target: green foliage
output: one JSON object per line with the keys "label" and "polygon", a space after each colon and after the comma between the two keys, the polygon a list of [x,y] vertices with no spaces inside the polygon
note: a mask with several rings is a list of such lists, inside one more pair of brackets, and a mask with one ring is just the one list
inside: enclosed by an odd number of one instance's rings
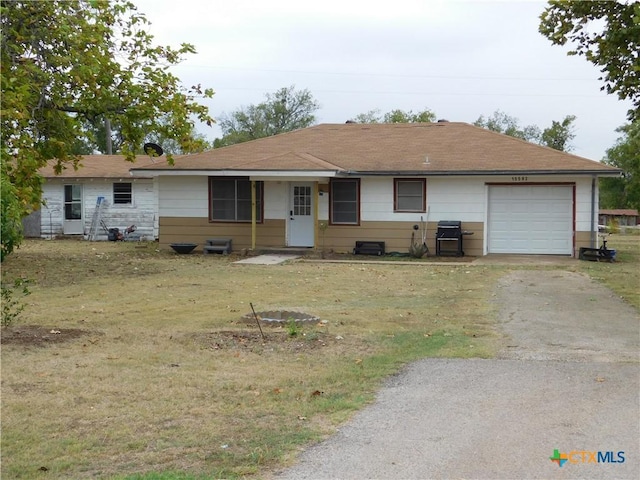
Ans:
{"label": "green foliage", "polygon": [[571,151],[573,147],[570,142],[575,138],[575,135],[573,123],[577,117],[568,114],[561,122],[553,121],[551,127],[545,129],[542,133],[540,139],[540,144],[557,150],[567,152]]}
{"label": "green foliage", "polygon": [[521,127],[517,118],[508,115],[500,110],[496,110],[491,116],[486,118],[481,115],[473,125],[531,142],[538,142],[541,136],[539,127],[532,125]]}
{"label": "green foliage", "polygon": [[620,228],[618,220],[615,218],[611,218],[607,223],[606,227],[606,231],[610,234],[616,234],[620,233]]}
{"label": "green foliage", "polygon": [[623,172],[621,178],[600,178],[600,208],[621,208],[640,209],[640,119],[619,128],[618,131],[624,134],[612,148],[608,149],[604,163],[620,168]]}
{"label": "green foliage", "polygon": [[474,123],[474,125],[493,131],[562,151],[569,151],[573,148],[570,143],[575,137],[574,126],[575,116],[571,115],[566,116],[561,122],[553,121],[551,126],[541,131],[539,127],[535,125],[530,125],[521,127],[517,118],[508,115],[500,110],[496,110],[491,116],[486,118],[481,115]]}
{"label": "green foliage", "polygon": [[599,78],[605,83],[601,89],[610,94],[616,93],[620,99],[630,99],[635,107],[628,114],[630,120],[638,119],[640,112],[640,69],[638,65],[638,53],[640,49],[640,3],[623,1],[563,1],[553,0],[540,16],[539,32],[546,37],[555,45],[573,44],[575,48],[569,51],[567,55],[584,55],[586,59],[598,67],[605,75]]}
{"label": "green foliage", "polygon": [[14,280],[13,284],[0,286],[0,295],[2,302],[1,311],[0,309],[1,317],[0,323],[2,327],[7,327],[12,325],[17,320],[24,309],[25,305],[20,300],[16,298],[16,293],[22,294],[22,296],[26,296],[31,293],[28,288],[29,280],[27,279],[18,278]]}
{"label": "green foliage", "polygon": [[398,109],[393,110],[381,115],[379,110],[375,109],[368,112],[356,115],[353,119],[349,120],[352,122],[364,124],[389,123],[428,123],[436,121],[436,114],[426,107],[423,111],[414,113],[412,110],[406,111]]}
{"label": "green foliage", "polygon": [[279,90],[272,94],[267,94],[265,101],[257,105],[251,105],[222,116],[219,122],[223,134],[222,138],[218,138],[213,142],[216,148],[274,135],[308,127],[316,121],[315,112],[319,109],[319,105],[308,90],[296,91],[294,85]]}
{"label": "green foliage", "polygon": [[[186,89],[170,71],[170,67],[180,62],[184,56],[195,52],[193,45],[183,44],[178,49],[154,45],[146,19],[128,0],[62,1],[57,2],[2,0],[0,4],[1,30],[1,78],[0,154],[3,162],[3,185],[6,180],[12,187],[6,198],[16,198],[7,204],[21,210],[21,217],[39,207],[42,181],[37,171],[52,159],[58,172],[66,164],[76,168],[79,153],[86,153],[96,141],[96,135],[89,126],[108,117],[119,129],[122,140],[120,151],[131,161],[139,151],[147,134],[153,133],[174,139],[183,147],[188,147],[194,140],[192,134],[195,120],[212,125],[207,107],[200,105],[196,99],[212,97],[214,91],[197,86]],[[3,250],[10,251],[11,247],[4,248],[4,233],[9,232],[10,241],[19,243],[20,236],[15,230],[14,216],[6,217],[11,223],[6,226],[3,214]]]}
{"label": "green foliage", "polygon": [[195,131],[195,127],[190,134],[191,140],[185,145],[174,138],[168,137],[160,133],[152,133],[146,136],[145,142],[152,142],[161,146],[163,149],[166,155],[173,155],[199,153],[213,148],[213,143],[207,140],[206,136]]}
{"label": "green foliage", "polygon": [[287,323],[287,326],[286,326],[288,334],[291,337],[295,337],[299,334],[300,330],[300,328],[294,318],[290,318]]}
{"label": "green foliage", "polygon": [[17,189],[9,179],[8,173],[6,171],[9,165],[6,159],[2,157],[0,167],[0,186],[1,196],[0,201],[1,229],[0,262],[4,260],[23,240],[23,233],[21,220],[23,210]]}

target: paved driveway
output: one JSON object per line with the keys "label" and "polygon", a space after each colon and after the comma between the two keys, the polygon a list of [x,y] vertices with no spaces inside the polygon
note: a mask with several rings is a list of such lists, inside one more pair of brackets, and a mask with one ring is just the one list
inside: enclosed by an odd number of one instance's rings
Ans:
{"label": "paved driveway", "polygon": [[[278,479],[369,479],[484,478],[488,479],[565,478],[603,479],[608,478],[640,479],[640,319],[636,311],[621,301],[607,289],[579,274],[555,271],[515,271],[503,279],[496,288],[495,300],[500,304],[500,326],[509,339],[499,358],[490,360],[428,359],[412,364],[401,374],[391,379],[379,394],[375,403],[358,414],[333,437],[303,453],[297,465],[279,474]],[[556,450],[569,458],[561,467],[550,459]]]}

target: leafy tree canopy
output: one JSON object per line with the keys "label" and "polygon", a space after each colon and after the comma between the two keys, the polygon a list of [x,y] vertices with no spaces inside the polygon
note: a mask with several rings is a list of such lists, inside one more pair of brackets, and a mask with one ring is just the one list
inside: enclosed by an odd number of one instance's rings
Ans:
{"label": "leafy tree canopy", "polygon": [[608,149],[604,163],[623,169],[623,178],[601,178],[600,183],[600,203],[602,208],[623,208],[640,209],[640,121],[635,121],[618,129],[623,135],[612,148]]}
{"label": "leafy tree canopy", "polygon": [[427,108],[423,109],[425,110],[415,113],[412,111],[404,111],[400,109],[393,110],[381,115],[380,110],[375,109],[365,113],[358,114],[357,116],[350,120],[351,122],[367,124],[382,123],[428,123],[436,120],[436,114]]}
{"label": "leafy tree canopy", "polygon": [[473,124],[477,126],[518,138],[562,151],[569,151],[573,148],[570,142],[575,138],[574,128],[575,116],[571,115],[566,116],[561,122],[553,121],[551,126],[542,130],[536,125],[521,126],[518,119],[507,114],[497,109],[492,115],[488,117],[480,116]]}
{"label": "leafy tree canopy", "polygon": [[540,138],[541,132],[538,126],[532,125],[521,127],[517,118],[508,115],[500,110],[496,110],[492,115],[488,117],[480,116],[474,123],[474,125],[493,131],[532,142],[536,142]]}
{"label": "leafy tree canopy", "polygon": [[573,122],[577,119],[572,115],[568,115],[560,122],[553,120],[551,126],[543,130],[540,137],[540,144],[558,150],[568,152],[573,149],[571,142],[575,137]]}
{"label": "leafy tree canopy", "polygon": [[630,99],[635,107],[629,113],[629,120],[640,117],[640,69],[639,64],[640,40],[640,3],[628,1],[563,1],[553,0],[540,16],[539,32],[556,45],[574,44],[575,48],[569,51],[568,55],[584,55],[586,59],[601,69],[604,74],[600,79],[604,82],[602,89],[611,94],[616,93],[620,99]]}
{"label": "leafy tree canopy", "polygon": [[[119,125],[110,122],[110,134],[108,134],[104,118],[98,118],[95,123],[87,123],[83,126],[87,131],[87,137],[83,142],[78,144],[78,148],[76,153],[84,155],[98,152],[102,154],[120,154],[125,141]],[[196,131],[195,126],[193,126],[189,135],[189,143],[180,142],[177,138],[168,137],[159,130],[146,134],[143,142],[152,142],[161,146],[167,156],[181,154],[198,153],[213,148],[212,143],[208,141],[204,135]],[[166,118],[162,118],[158,120],[159,125],[166,123],[171,120]],[[111,150],[107,146],[107,136],[111,141]],[[143,153],[141,149],[135,153]]]}
{"label": "leafy tree canopy", "polygon": [[294,86],[282,88],[271,94],[266,94],[266,100],[256,105],[250,105],[224,115],[218,120],[223,134],[222,138],[217,138],[214,142],[214,147],[221,147],[304,128],[314,124],[316,120],[315,112],[321,107],[308,90],[296,91]]}
{"label": "leafy tree canopy", "polygon": [[21,232],[15,229],[21,217],[38,207],[41,196],[41,179],[37,172],[48,160],[55,159],[57,172],[67,165],[77,166],[76,153],[84,147],[95,144],[95,135],[86,125],[106,116],[118,127],[122,140],[121,152],[131,161],[140,150],[148,133],[156,133],[175,140],[185,147],[191,145],[194,120],[212,124],[208,109],[197,102],[197,98],[213,96],[213,91],[196,86],[186,89],[168,69],[196,50],[192,45],[182,44],[178,49],[154,45],[146,18],[127,0],[85,0],[39,1],[0,0],[1,45],[1,87],[0,148],[2,175],[2,257],[19,244]]}

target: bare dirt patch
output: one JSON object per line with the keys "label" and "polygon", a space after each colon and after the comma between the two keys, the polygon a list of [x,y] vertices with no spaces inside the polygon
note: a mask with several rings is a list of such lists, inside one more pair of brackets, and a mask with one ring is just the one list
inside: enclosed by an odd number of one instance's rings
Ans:
{"label": "bare dirt patch", "polygon": [[302,332],[292,335],[286,331],[264,331],[264,338],[259,331],[243,330],[245,331],[222,331],[199,333],[195,333],[188,335],[200,346],[213,350],[249,351],[253,352],[266,351],[315,351],[339,341],[333,336],[320,332]]}
{"label": "bare dirt patch", "polygon": [[74,328],[67,328],[61,329],[36,325],[24,325],[17,327],[9,327],[3,328],[0,337],[0,344],[5,345],[18,345],[38,347],[44,347],[54,344],[62,344],[89,335],[94,335],[97,333],[86,330]]}

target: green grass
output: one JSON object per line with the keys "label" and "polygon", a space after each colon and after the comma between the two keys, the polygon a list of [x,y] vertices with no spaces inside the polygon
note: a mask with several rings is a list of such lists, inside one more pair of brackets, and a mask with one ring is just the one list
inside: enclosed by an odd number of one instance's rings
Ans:
{"label": "green grass", "polygon": [[608,248],[616,250],[616,261],[612,263],[606,262],[579,262],[577,266],[580,271],[609,287],[623,299],[640,311],[640,235],[625,235],[615,234],[608,238]]}

